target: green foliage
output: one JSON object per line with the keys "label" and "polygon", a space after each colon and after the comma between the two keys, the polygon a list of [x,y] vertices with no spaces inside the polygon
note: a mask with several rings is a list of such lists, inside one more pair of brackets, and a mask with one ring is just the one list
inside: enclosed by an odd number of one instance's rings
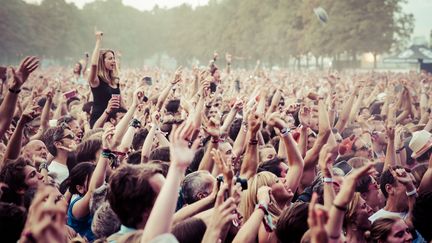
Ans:
{"label": "green foliage", "polygon": [[[271,65],[276,64],[283,65],[291,58],[298,58],[304,55],[312,55],[316,57],[335,56],[343,53],[353,55],[364,52],[383,53],[406,44],[413,30],[413,16],[402,13],[401,4],[406,0],[321,0],[318,5],[316,0],[210,0],[208,5],[194,9],[187,5],[183,5],[170,9],[156,7],[150,11],[142,11],[123,5],[121,0],[97,0],[84,6],[82,10],[62,0],[44,0],[41,5],[29,5],[20,0],[2,0],[0,11],[0,63],[18,59],[23,55],[34,54],[57,60],[75,60],[93,49],[94,39],[93,33],[95,26],[105,33],[103,47],[121,51],[125,62],[134,65],[141,65],[144,58],[166,54],[175,58],[182,64],[187,65],[195,58],[206,64],[213,51],[217,50],[222,56],[226,52],[232,53],[240,64],[252,65],[257,58]],[[326,9],[329,16],[328,24],[321,24],[313,13],[313,9],[320,6]]]}

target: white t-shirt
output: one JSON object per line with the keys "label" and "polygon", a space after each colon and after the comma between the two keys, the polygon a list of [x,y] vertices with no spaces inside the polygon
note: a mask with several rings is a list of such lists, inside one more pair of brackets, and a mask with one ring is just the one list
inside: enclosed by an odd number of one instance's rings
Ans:
{"label": "white t-shirt", "polygon": [[67,166],[62,164],[55,161],[52,161],[48,167],[49,175],[53,177],[56,183],[60,184],[69,176],[69,172]]}
{"label": "white t-shirt", "polygon": [[372,224],[375,220],[376,220],[380,218],[387,217],[399,217],[403,219],[407,219],[406,218],[408,214],[405,212],[393,212],[387,211],[383,209],[381,209],[369,217],[369,222],[370,220]]}

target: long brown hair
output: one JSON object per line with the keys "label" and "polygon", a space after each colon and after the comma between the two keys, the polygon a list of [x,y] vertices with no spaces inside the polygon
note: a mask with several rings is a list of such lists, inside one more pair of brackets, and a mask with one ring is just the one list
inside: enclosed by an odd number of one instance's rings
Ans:
{"label": "long brown hair", "polygon": [[118,70],[117,65],[115,66],[113,70],[110,70],[106,69],[104,61],[105,58],[107,53],[112,53],[115,59],[115,54],[113,50],[107,50],[109,49],[105,50],[101,50],[99,51],[98,70],[97,75],[100,81],[107,82],[105,83],[112,84],[117,77],[118,79]]}

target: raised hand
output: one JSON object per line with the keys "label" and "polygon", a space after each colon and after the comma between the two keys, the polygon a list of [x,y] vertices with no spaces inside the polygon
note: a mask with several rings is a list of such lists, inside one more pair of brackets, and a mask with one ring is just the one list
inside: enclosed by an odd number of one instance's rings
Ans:
{"label": "raised hand", "polygon": [[347,205],[351,200],[354,194],[354,192],[355,186],[357,182],[362,176],[374,173],[374,168],[372,163],[369,163],[357,169],[353,170],[350,174],[345,177],[343,184],[340,191],[337,196],[340,200],[341,204],[337,204],[340,205]]}
{"label": "raised hand", "polygon": [[182,67],[180,67],[182,66],[178,67],[174,74],[174,78],[171,82],[171,84],[176,84],[182,80]]}
{"label": "raised hand", "polygon": [[37,69],[39,67],[40,61],[36,56],[28,56],[22,60],[20,65],[16,71],[13,67],[8,68],[8,75],[10,84],[10,88],[15,89],[20,89],[21,87],[26,81],[31,73]]}
{"label": "raised hand", "polygon": [[226,53],[225,56],[226,61],[227,63],[231,63],[232,61],[232,55],[230,53]]}
{"label": "raised hand", "polygon": [[120,108],[120,100],[118,98],[112,97],[109,101],[107,107],[105,111],[108,113],[109,113],[114,110]]}
{"label": "raised hand", "polygon": [[270,204],[271,198],[271,193],[272,189],[270,187],[266,186],[262,186],[258,189],[257,194],[257,202],[260,203],[261,203],[267,206]]}
{"label": "raised hand", "polygon": [[310,127],[312,122],[312,114],[310,108],[305,106],[306,107],[301,108],[299,114],[299,118],[301,125],[308,127]]}
{"label": "raised hand", "polygon": [[26,124],[32,121],[41,114],[41,110],[39,106],[35,105],[35,106],[28,107],[25,111],[24,109],[22,116],[21,114],[20,122],[23,122],[21,123]]}
{"label": "raised hand", "polygon": [[102,136],[102,147],[110,150],[114,150],[115,148],[112,139],[115,131],[115,127],[108,127],[104,132]]}
{"label": "raised hand", "polygon": [[213,159],[218,167],[219,171],[222,172],[222,173],[224,177],[224,181],[228,184],[229,192],[231,192],[232,182],[234,176],[234,172],[233,170],[231,161],[226,161],[223,157],[222,153],[217,149],[213,149],[211,152]]}
{"label": "raised hand", "polygon": [[281,130],[286,127],[286,124],[280,116],[280,114],[276,112],[275,112],[271,114],[270,115],[267,120],[267,124],[274,127],[279,128],[277,129]]}
{"label": "raised hand", "polygon": [[389,169],[394,178],[399,182],[405,186],[412,185],[413,185],[415,179],[414,178],[412,174],[408,172],[403,168],[398,168],[394,169],[390,168]]}
{"label": "raised hand", "polygon": [[213,118],[208,119],[204,114],[202,117],[202,127],[205,132],[214,138],[219,138],[224,134],[221,134],[220,127],[220,123],[217,119]]}
{"label": "raised hand", "polygon": [[96,28],[95,28],[95,32],[96,40],[98,40],[98,41],[102,40],[103,32],[99,31],[96,30]]}
{"label": "raised hand", "polygon": [[200,139],[196,139],[193,141],[189,142],[189,140],[193,135],[195,131],[194,127],[191,123],[187,123],[183,122],[180,126],[173,126],[170,137],[170,149],[171,165],[185,170],[190,164],[200,143]]}
{"label": "raised hand", "polygon": [[322,206],[321,208],[319,204],[317,204],[317,198],[318,198],[316,193],[313,193],[311,201],[308,208],[308,220],[307,220],[310,231],[311,242],[314,243],[324,243],[329,241],[328,239],[328,235],[325,229],[325,225],[327,221],[328,217],[328,212]]}
{"label": "raised hand", "polygon": [[262,119],[262,115],[257,114],[256,112],[253,112],[249,115],[248,120],[248,127],[250,131],[254,134],[256,134],[259,130],[261,126],[263,118]]}

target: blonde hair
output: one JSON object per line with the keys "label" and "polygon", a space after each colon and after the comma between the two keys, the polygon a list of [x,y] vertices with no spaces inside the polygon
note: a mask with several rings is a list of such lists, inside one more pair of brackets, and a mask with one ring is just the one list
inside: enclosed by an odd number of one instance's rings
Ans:
{"label": "blonde hair", "polygon": [[348,227],[346,226],[356,221],[356,213],[358,205],[359,205],[361,196],[359,192],[355,192],[353,197],[349,204],[348,205],[347,210],[344,217],[344,227]]}
{"label": "blonde hair", "polygon": [[371,228],[371,238],[372,242],[385,242],[391,231],[393,225],[400,220],[404,220],[399,217],[395,216],[392,216],[388,217],[380,218],[374,221]]}
{"label": "blonde hair", "polygon": [[[245,191],[243,193],[240,204],[240,210],[244,218],[244,221],[248,220],[251,215],[255,209],[256,204],[258,204],[257,197],[257,193],[259,188],[263,186],[267,186],[271,187],[272,185],[276,183],[275,176],[274,174],[264,171],[266,172],[261,172],[257,174],[253,177],[249,179],[248,184],[248,189]],[[269,212],[274,220],[278,219],[282,211],[277,205],[275,200],[273,196],[271,196],[271,201],[268,207]]]}
{"label": "blonde hair", "polygon": [[98,71],[97,75],[100,80],[109,84],[111,84],[117,77],[118,79],[118,70],[117,65],[115,66],[113,70],[107,70],[105,66],[105,60],[104,60],[107,53],[112,53],[115,59],[115,54],[113,50],[106,49],[108,50],[100,50],[99,53],[98,67]]}

